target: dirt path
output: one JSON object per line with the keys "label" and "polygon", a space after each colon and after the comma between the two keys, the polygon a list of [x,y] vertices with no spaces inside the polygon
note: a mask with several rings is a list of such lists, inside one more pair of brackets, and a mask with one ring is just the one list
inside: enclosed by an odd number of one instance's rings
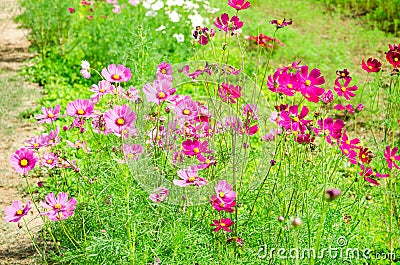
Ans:
{"label": "dirt path", "polygon": [[[40,94],[40,89],[35,85],[25,82],[21,77],[17,75],[17,71],[25,64],[22,62],[32,56],[28,52],[28,48],[30,44],[26,37],[28,32],[19,28],[11,19],[20,12],[16,0],[0,0],[0,138],[0,232],[0,264],[39,264],[34,257],[36,253],[28,237],[18,228],[16,223],[3,223],[4,209],[15,200],[20,200],[24,203],[30,198],[24,191],[25,186],[24,181],[19,175],[14,172],[9,163],[9,157],[18,149],[23,146],[24,140],[30,137],[36,129],[36,125],[23,119],[21,113],[31,110],[35,107],[35,99],[39,98]],[[29,226],[35,226],[37,222],[32,222]],[[32,220],[32,215],[27,218]]]}

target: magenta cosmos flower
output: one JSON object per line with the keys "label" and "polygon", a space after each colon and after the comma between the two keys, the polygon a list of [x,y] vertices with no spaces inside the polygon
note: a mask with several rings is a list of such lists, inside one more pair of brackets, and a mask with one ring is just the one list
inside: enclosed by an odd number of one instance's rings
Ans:
{"label": "magenta cosmos flower", "polygon": [[136,119],[136,116],[134,112],[126,105],[121,105],[123,106],[115,106],[112,110],[108,110],[104,115],[104,120],[106,124],[107,129],[111,130],[116,136],[126,135],[132,130],[134,126],[133,123]]}
{"label": "magenta cosmos flower", "polygon": [[6,216],[5,215],[4,221],[7,222],[19,222],[19,221],[23,216],[27,215],[30,209],[30,202],[29,200],[24,208],[21,202],[22,201],[12,201],[14,202],[10,205],[12,206],[7,206],[4,211]]}
{"label": "magenta cosmos flower", "polygon": [[40,120],[38,122],[39,124],[46,123],[51,123],[53,122],[59,117],[60,113],[60,105],[57,105],[53,108],[55,109],[42,107],[42,109],[41,109],[43,114],[40,114],[36,115],[36,119]]}
{"label": "magenta cosmos flower", "polygon": [[[336,79],[335,81],[335,85],[334,89],[338,95],[339,96],[343,96],[346,100],[350,100],[352,96],[353,97],[357,95],[354,93],[352,93],[358,89],[358,87],[356,86],[349,86],[350,81],[351,83],[352,78],[347,78],[345,79]],[[340,83],[340,80],[342,80],[342,83]]]}
{"label": "magenta cosmos flower", "polygon": [[285,18],[282,20],[272,20],[271,19],[270,24],[276,25],[277,29],[285,27],[292,24],[293,22],[292,20],[288,21],[287,22]]}
{"label": "magenta cosmos flower", "polygon": [[78,99],[69,103],[67,106],[66,111],[68,115],[72,117],[76,117],[89,118],[93,116],[94,108],[93,102],[89,100],[85,99]]}
{"label": "magenta cosmos flower", "polygon": [[173,73],[171,64],[165,63],[167,62],[162,62],[162,63],[158,65],[157,70],[157,74],[170,75],[174,74]]}
{"label": "magenta cosmos flower", "polygon": [[176,88],[172,88],[172,83],[165,79],[161,79],[163,80],[154,80],[153,84],[146,84],[143,88],[143,90],[146,96],[147,101],[149,102],[153,102],[159,105],[164,101],[166,100],[170,100],[172,95],[176,92]]}
{"label": "magenta cosmos flower", "polygon": [[107,94],[111,94],[115,92],[116,90],[114,86],[108,81],[107,80],[103,80],[99,82],[98,85],[94,84],[92,86],[90,91],[96,93],[91,96],[91,99],[93,103],[97,103],[101,98],[103,96]]}
{"label": "magenta cosmos flower", "polygon": [[233,207],[236,206],[236,202],[234,201],[227,203],[221,200],[221,199],[214,195],[212,195],[210,202],[213,208],[219,212],[221,211],[232,212],[234,211]]}
{"label": "magenta cosmos flower", "polygon": [[77,202],[75,198],[73,196],[68,202],[68,194],[64,192],[62,192],[58,194],[57,199],[54,194],[55,193],[51,193],[47,195],[45,199],[47,201],[39,203],[41,206],[49,210],[45,213],[41,213],[42,216],[47,215],[48,216],[50,220],[55,221],[64,220],[73,215]]}
{"label": "magenta cosmos flower", "polygon": [[232,34],[236,34],[239,29],[243,27],[243,22],[236,16],[231,17],[233,18],[229,18],[229,14],[225,13],[220,16],[222,17],[217,17],[215,21],[214,22],[215,27],[226,32],[230,31]]}
{"label": "magenta cosmos flower", "polygon": [[239,11],[240,10],[244,10],[249,8],[251,4],[250,3],[250,2],[243,0],[228,0],[228,5]]}
{"label": "magenta cosmos flower", "polygon": [[297,105],[292,105],[294,106],[290,106],[288,111],[285,110],[280,113],[280,120],[278,124],[283,127],[287,130],[298,131],[304,132],[306,128],[305,129],[305,125],[306,125],[312,121],[303,119],[308,115],[309,109],[305,106],[303,106],[300,112],[300,113]]}
{"label": "magenta cosmos flower", "polygon": [[374,72],[379,72],[381,69],[382,64],[377,59],[369,58],[368,58],[366,63],[363,58],[362,63],[362,69],[363,69],[369,73]]}
{"label": "magenta cosmos flower", "polygon": [[374,185],[379,186],[381,186],[380,185],[376,178],[385,178],[389,177],[389,174],[383,174],[376,172],[373,171],[371,167],[365,167],[362,163],[361,168],[362,171],[358,173],[360,176],[364,177],[364,180]]}
{"label": "magenta cosmos flower", "polygon": [[318,124],[320,128],[313,128],[313,130],[318,136],[321,132],[325,135],[327,142],[331,144],[332,142],[331,138],[338,140],[342,135],[342,130],[344,126],[345,125],[343,121],[339,119],[335,121],[330,117],[329,117],[323,120],[318,120]]}
{"label": "magenta cosmos flower", "polygon": [[167,199],[169,192],[167,188],[160,187],[153,193],[149,195],[149,199],[154,202],[157,203],[161,202]]}
{"label": "magenta cosmos flower", "polygon": [[110,82],[126,82],[130,80],[132,76],[130,69],[122,65],[115,66],[117,65],[113,64],[109,64],[107,68],[103,68],[101,73],[106,80]]}
{"label": "magenta cosmos flower", "polygon": [[182,151],[185,155],[192,156],[197,156],[201,154],[202,153],[209,153],[212,151],[208,150],[208,141],[201,142],[198,140],[187,140],[182,143],[183,150]]}
{"label": "magenta cosmos flower", "polygon": [[302,66],[299,73],[298,74],[298,79],[302,82],[300,86],[300,91],[302,94],[308,101],[316,103],[319,101],[319,97],[324,94],[325,90],[319,86],[325,83],[325,79],[324,78],[321,74],[320,70],[315,68],[310,71],[310,74],[308,71],[308,66]]}
{"label": "magenta cosmos flower", "polygon": [[229,218],[222,218],[219,220],[213,220],[213,223],[210,225],[217,227],[212,231],[217,232],[221,229],[225,230],[227,232],[233,232],[228,228],[234,224],[234,222]]}
{"label": "magenta cosmos flower", "polygon": [[40,166],[44,166],[49,168],[53,168],[58,166],[60,163],[60,159],[56,154],[52,153],[48,153],[43,155],[40,162]]}
{"label": "magenta cosmos flower", "polygon": [[27,175],[30,170],[33,170],[38,160],[34,153],[34,151],[23,148],[22,148],[18,150],[10,157],[10,162],[16,171],[18,173],[22,175]]}
{"label": "magenta cosmos flower", "polygon": [[222,84],[218,86],[218,94],[220,98],[221,98],[223,102],[234,103],[236,103],[236,99],[241,97],[242,86],[235,86],[231,84],[231,85],[224,83],[222,83]]}
{"label": "magenta cosmos flower", "polygon": [[203,186],[207,184],[207,182],[205,179],[198,176],[198,168],[195,166],[191,166],[185,170],[179,170],[178,172],[178,176],[181,180],[173,180],[173,183],[178,186],[183,187],[187,186],[194,185],[198,187]]}
{"label": "magenta cosmos flower", "polygon": [[384,153],[384,156],[390,170],[391,169],[394,167],[398,169],[400,169],[400,167],[396,164],[395,160],[396,161],[400,160],[400,156],[396,155],[399,148],[398,147],[394,147],[391,151],[391,147],[389,146],[387,146]]}

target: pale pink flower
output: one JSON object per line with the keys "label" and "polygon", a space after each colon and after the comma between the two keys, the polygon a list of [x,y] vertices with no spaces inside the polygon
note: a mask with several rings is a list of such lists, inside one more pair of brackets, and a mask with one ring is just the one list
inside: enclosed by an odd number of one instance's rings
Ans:
{"label": "pale pink flower", "polygon": [[28,175],[29,171],[33,170],[38,160],[38,159],[32,150],[24,149],[26,148],[22,148],[18,150],[10,157],[10,162],[16,172],[22,175]]}
{"label": "pale pink flower", "polygon": [[6,216],[5,215],[4,221],[7,222],[19,222],[22,217],[28,214],[29,210],[31,209],[30,204],[32,202],[28,201],[27,203],[25,206],[25,208],[22,204],[21,201],[12,201],[14,202],[10,205],[12,206],[7,206],[4,211]]}
{"label": "pale pink flower", "polygon": [[163,79],[161,80],[154,80],[153,84],[146,84],[143,88],[143,90],[146,96],[147,101],[157,103],[155,104],[160,105],[163,101],[172,99],[171,96],[176,92],[176,88],[172,88],[172,83],[167,80]]}
{"label": "pale pink flower", "polygon": [[192,166],[184,170],[179,170],[178,172],[178,176],[181,180],[173,180],[173,183],[178,186],[183,187],[187,186],[194,185],[198,187],[203,186],[207,184],[207,181],[203,178],[198,176],[198,169],[196,166]]}
{"label": "pale pink flower", "polygon": [[40,114],[36,115],[36,119],[40,120],[38,122],[39,124],[46,123],[51,123],[53,122],[59,117],[60,113],[60,106],[59,104],[55,106],[54,109],[50,108],[42,107],[42,109],[41,109],[43,114]]}
{"label": "pale pink flower", "polygon": [[132,130],[134,126],[133,122],[136,120],[136,116],[134,112],[126,105],[121,105],[123,106],[115,106],[112,110],[108,110],[104,115],[104,120],[108,129],[112,131],[115,135],[119,136],[124,135],[129,135]]}
{"label": "pale pink flower", "polygon": [[132,73],[131,73],[130,69],[122,65],[115,66],[117,65],[113,64],[109,64],[107,68],[103,68],[101,73],[106,80],[110,82],[125,82],[129,81],[132,77]]}
{"label": "pale pink flower", "polygon": [[64,192],[60,192],[56,198],[53,192],[47,195],[45,199],[47,201],[40,203],[41,206],[49,210],[45,213],[41,213],[41,216],[46,215],[48,216],[50,220],[55,221],[64,220],[73,215],[77,202],[75,198],[73,197],[67,202],[68,198],[68,194]]}

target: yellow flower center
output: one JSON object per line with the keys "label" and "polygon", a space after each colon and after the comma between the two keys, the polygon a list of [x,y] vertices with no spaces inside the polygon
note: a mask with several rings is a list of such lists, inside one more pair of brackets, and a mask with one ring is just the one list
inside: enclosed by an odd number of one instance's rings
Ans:
{"label": "yellow flower center", "polygon": [[60,209],[61,207],[61,205],[57,203],[58,204],[55,204],[54,208],[56,209]]}
{"label": "yellow flower center", "polygon": [[206,159],[205,162],[206,164],[210,164],[211,162],[211,160],[210,159]]}
{"label": "yellow flower center", "polygon": [[220,201],[219,206],[223,208],[224,206],[225,208],[225,205],[222,201],[221,203]]}
{"label": "yellow flower center", "polygon": [[125,128],[122,132],[123,135],[126,135],[128,132]]}
{"label": "yellow flower center", "polygon": [[77,112],[78,115],[82,115],[86,112],[82,109],[79,109]]}
{"label": "yellow flower center", "polygon": [[221,227],[225,227],[226,225],[226,224],[221,222],[220,225]]}
{"label": "yellow flower center", "polygon": [[370,64],[367,68],[371,70],[373,69],[371,68],[373,68]]}
{"label": "yellow flower center", "polygon": [[160,92],[157,94],[158,98],[162,98],[161,99],[165,98],[165,96],[166,96],[164,92]]}
{"label": "yellow flower center", "polygon": [[350,145],[350,140],[346,140],[346,144]]}
{"label": "yellow flower center", "polygon": [[124,125],[125,124],[125,120],[122,118],[118,118],[120,119],[117,119],[116,123],[119,125]]}
{"label": "yellow flower center", "polygon": [[299,118],[296,116],[291,119],[295,122],[299,122]]}
{"label": "yellow flower center", "polygon": [[49,159],[46,161],[48,164],[52,164],[53,162],[53,160],[51,159]]}
{"label": "yellow flower center", "polygon": [[349,152],[346,148],[344,151],[344,152],[346,155],[350,153]]}
{"label": "yellow flower center", "polygon": [[59,214],[58,212],[57,219],[59,219],[60,220],[64,218],[64,215],[60,212]]}
{"label": "yellow flower center", "polygon": [[346,74],[345,73],[341,73],[341,76],[344,77],[345,77]]}
{"label": "yellow flower center", "polygon": [[199,147],[198,149],[197,147],[193,149],[193,152],[198,153],[200,152]]}
{"label": "yellow flower center", "polygon": [[307,92],[305,96],[306,98],[310,98],[310,96]]}
{"label": "yellow flower center", "polygon": [[105,91],[105,89],[103,88],[99,90],[99,92],[104,93]]}
{"label": "yellow flower center", "polygon": [[290,90],[291,88],[292,90],[293,86],[292,84],[288,84],[287,86]]}
{"label": "yellow flower center", "polygon": [[54,114],[50,113],[48,114],[48,118],[53,118],[54,116]]}
{"label": "yellow flower center", "polygon": [[362,154],[361,156],[364,160],[366,158],[365,154]]}
{"label": "yellow flower center", "polygon": [[20,165],[23,166],[23,167],[28,165],[28,160],[27,159],[23,159],[20,161]]}
{"label": "yellow flower center", "polygon": [[23,209],[22,211],[21,209],[17,211],[16,214],[17,215],[22,215],[23,211]]}
{"label": "yellow flower center", "polygon": [[326,133],[324,134],[330,134],[330,132],[327,128],[324,132]]}
{"label": "yellow flower center", "polygon": [[277,24],[280,25],[283,23],[283,20],[277,20]]}
{"label": "yellow flower center", "polygon": [[203,66],[199,66],[198,69],[198,70],[203,71],[204,71],[205,68]]}
{"label": "yellow flower center", "polygon": [[166,72],[166,69],[162,69],[161,72],[162,74],[166,74],[167,70]]}
{"label": "yellow flower center", "polygon": [[115,74],[111,77],[115,80],[119,80],[121,77],[117,74]]}
{"label": "yellow flower center", "polygon": [[397,62],[399,60],[396,56],[396,58],[394,58],[394,61]]}
{"label": "yellow flower center", "polygon": [[344,92],[346,92],[347,88],[346,87],[342,87],[341,90]]}
{"label": "yellow flower center", "polygon": [[393,163],[395,160],[396,159],[392,156],[391,155],[390,159]]}
{"label": "yellow flower center", "polygon": [[219,195],[222,199],[223,198],[225,197],[225,193],[221,191],[220,190]]}
{"label": "yellow flower center", "polygon": [[39,147],[39,144],[38,143],[34,143],[33,146],[35,147]]}
{"label": "yellow flower center", "polygon": [[183,112],[183,114],[188,115],[192,112],[188,109],[185,109]]}
{"label": "yellow flower center", "polygon": [[311,85],[311,81],[309,80],[307,80],[303,83],[307,86],[310,86]]}
{"label": "yellow flower center", "polygon": [[188,180],[190,182],[194,182],[196,178],[195,176],[190,176]]}

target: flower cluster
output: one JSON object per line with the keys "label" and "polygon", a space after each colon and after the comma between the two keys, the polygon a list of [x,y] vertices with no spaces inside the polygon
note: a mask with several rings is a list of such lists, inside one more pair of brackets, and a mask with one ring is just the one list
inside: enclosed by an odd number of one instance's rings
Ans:
{"label": "flower cluster", "polygon": [[[236,205],[236,193],[228,182],[223,180],[216,185],[214,189],[215,191],[215,195],[212,195],[210,202],[213,208],[219,212],[224,211],[229,212],[233,212]],[[222,229],[228,232],[233,232],[229,228],[234,222],[229,218],[222,218],[218,220],[213,220],[213,223],[210,225],[217,227],[212,231],[217,232]]]}

